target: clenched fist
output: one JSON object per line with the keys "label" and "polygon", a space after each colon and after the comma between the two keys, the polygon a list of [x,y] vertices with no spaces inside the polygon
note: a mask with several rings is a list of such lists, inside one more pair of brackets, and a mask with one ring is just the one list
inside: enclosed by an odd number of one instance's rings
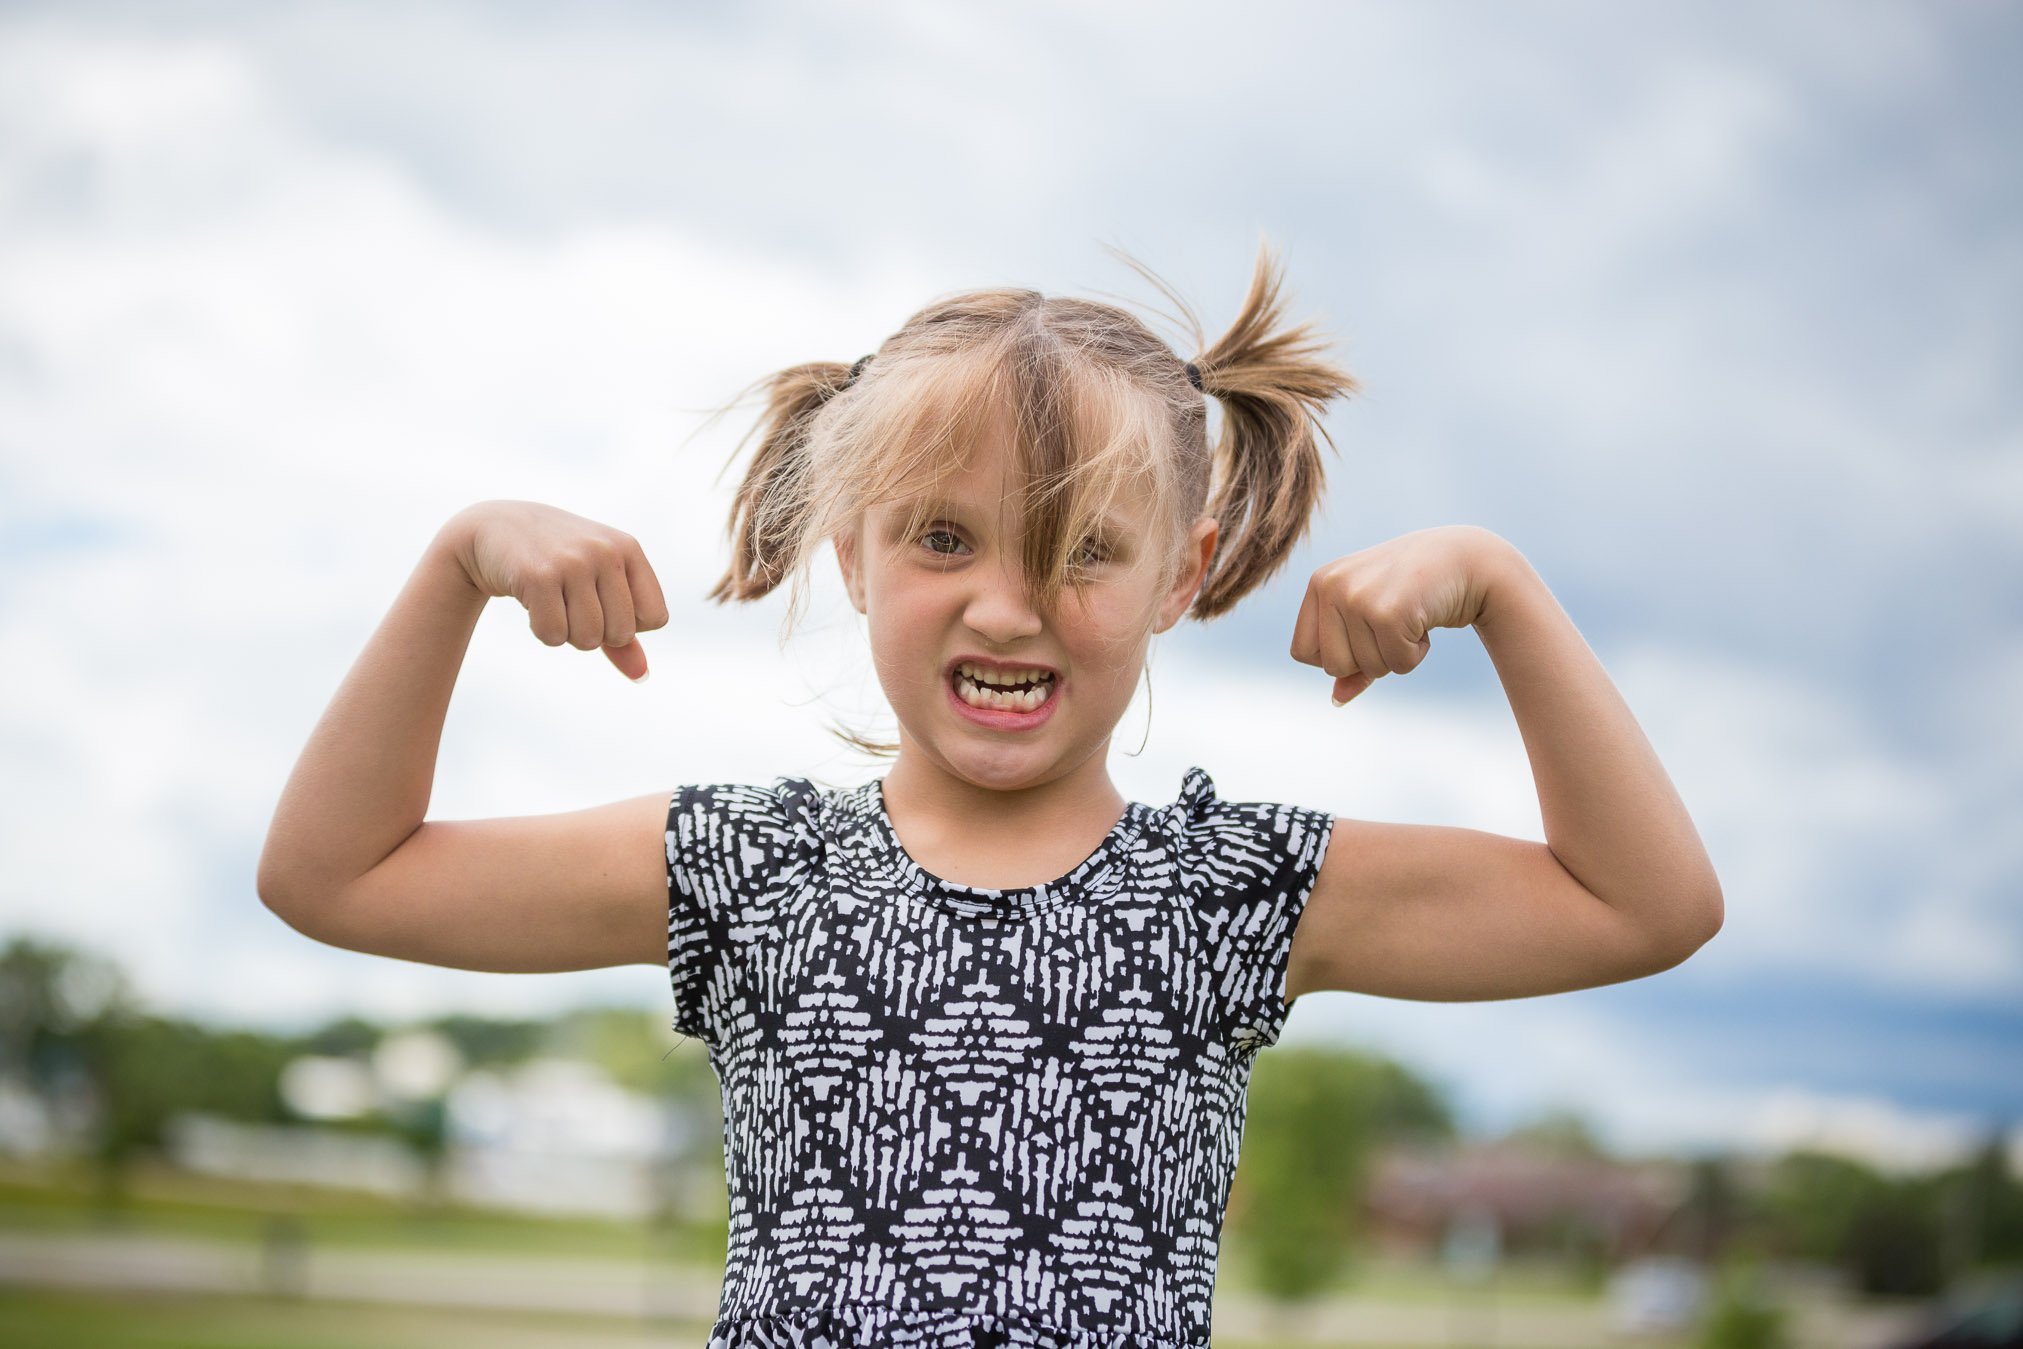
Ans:
{"label": "clenched fist", "polygon": [[1295,661],[1319,667],[1335,677],[1332,698],[1338,706],[1354,698],[1380,677],[1414,670],[1430,650],[1430,629],[1441,627],[1471,627],[1482,614],[1485,594],[1485,560],[1490,549],[1510,547],[1501,537],[1476,526],[1445,526],[1416,531],[1327,563],[1312,574],[1296,623],[1289,654]]}
{"label": "clenched fist", "polygon": [[478,503],[459,513],[452,522],[458,540],[455,553],[472,585],[488,596],[513,597],[527,609],[533,634],[547,646],[569,644],[582,650],[601,649],[614,666],[636,682],[647,677],[647,661],[635,633],[663,628],[670,616],[659,584],[637,541],[629,534],[549,505],[526,501],[501,500]]}

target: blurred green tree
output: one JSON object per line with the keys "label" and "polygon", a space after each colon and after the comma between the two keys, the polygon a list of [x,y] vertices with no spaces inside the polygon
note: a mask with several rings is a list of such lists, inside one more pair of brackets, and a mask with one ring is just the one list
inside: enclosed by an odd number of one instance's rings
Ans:
{"label": "blurred green tree", "polygon": [[1228,1227],[1237,1234],[1259,1288],[1281,1302],[1297,1301],[1319,1292],[1342,1273],[1359,1236],[1362,1195],[1372,1152],[1379,1143],[1452,1140],[1453,1119],[1433,1089],[1393,1061],[1338,1050],[1274,1048],[1257,1056],[1250,1084],[1242,1157],[1232,1188]]}
{"label": "blurred green tree", "polygon": [[1853,1215],[1848,1234],[1846,1263],[1860,1292],[1877,1296],[1935,1296],[1945,1285],[1940,1186],[1929,1177],[1887,1181],[1867,1194]]}
{"label": "blurred green tree", "polygon": [[524,1062],[543,1049],[550,1037],[550,1022],[530,1019],[497,1019],[459,1013],[437,1017],[422,1024],[440,1033],[455,1045],[469,1069],[506,1067]]}
{"label": "blurred green tree", "polygon": [[60,1079],[77,1061],[76,1044],[80,1030],[111,1008],[132,1005],[134,999],[124,974],[110,960],[65,946],[16,935],[0,953],[0,1075],[20,1079],[32,1089],[46,1093],[60,1085]]}
{"label": "blurred green tree", "polygon": [[1784,1155],[1772,1165],[1761,1203],[1777,1245],[1786,1255],[1810,1261],[1845,1265],[1849,1254],[1849,1233],[1867,1198],[1882,1186],[1882,1178],[1871,1168],[1850,1158],[1802,1148]]}
{"label": "blurred green tree", "polygon": [[2023,1255],[2023,1189],[2009,1167],[2008,1127],[1992,1121],[1981,1143],[1964,1163],[1941,1174],[1940,1181],[1941,1222],[1945,1235],[1945,1275],[1948,1281],[1968,1276],[1980,1268],[2017,1262]]}

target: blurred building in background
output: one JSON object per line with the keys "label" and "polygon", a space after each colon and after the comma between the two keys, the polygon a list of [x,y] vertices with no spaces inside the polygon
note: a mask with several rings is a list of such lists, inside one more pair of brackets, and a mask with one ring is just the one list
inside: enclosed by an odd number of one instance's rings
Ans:
{"label": "blurred building in background", "polygon": [[189,1111],[171,1121],[165,1149],[170,1161],[194,1171],[242,1179],[332,1185],[406,1196],[431,1184],[427,1152],[403,1138],[346,1127],[345,1123],[422,1106],[440,1111],[440,1197],[460,1203],[641,1221],[671,1206],[680,1217],[711,1197],[715,1140],[702,1135],[712,1124],[681,1103],[622,1088],[595,1062],[544,1055],[506,1069],[464,1070],[453,1043],[432,1031],[412,1031],[389,1037],[369,1056],[303,1056],[290,1063],[280,1078],[284,1099],[305,1124],[249,1124]]}

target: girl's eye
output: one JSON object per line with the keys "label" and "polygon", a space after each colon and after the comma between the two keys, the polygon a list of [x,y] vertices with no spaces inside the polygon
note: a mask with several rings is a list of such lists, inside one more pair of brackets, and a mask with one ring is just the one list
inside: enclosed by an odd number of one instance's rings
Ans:
{"label": "girl's eye", "polygon": [[[959,555],[953,550],[963,545],[961,539],[951,530],[944,528],[934,528],[920,535],[919,540],[929,552],[945,557]],[[1097,539],[1085,539],[1081,549],[1072,560],[1071,565],[1078,568],[1097,566],[1110,560],[1109,551]],[[937,544],[937,540],[951,540],[952,547],[944,547]]]}
{"label": "girl's eye", "polygon": [[938,528],[929,531],[921,536],[921,540],[928,544],[929,551],[945,556],[953,555],[935,546],[930,541],[940,538],[954,540],[958,545],[961,541],[953,532],[946,529]]}

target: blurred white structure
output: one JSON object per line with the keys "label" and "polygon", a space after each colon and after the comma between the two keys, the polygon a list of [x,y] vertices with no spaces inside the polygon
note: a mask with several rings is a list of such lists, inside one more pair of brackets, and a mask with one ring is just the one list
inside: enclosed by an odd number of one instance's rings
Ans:
{"label": "blurred white structure", "polygon": [[51,1110],[39,1096],[17,1080],[0,1076],[0,1154],[35,1155],[53,1151],[55,1138]]}
{"label": "blurred white structure", "polygon": [[558,1058],[536,1058],[505,1074],[482,1070],[465,1075],[448,1095],[448,1127],[452,1144],[450,1188],[467,1201],[549,1211],[591,1212],[626,1218],[644,1218],[663,1202],[670,1179],[667,1175],[693,1127],[671,1107],[620,1087],[592,1063]]}
{"label": "blurred white structure", "polygon": [[463,1054],[449,1038],[437,1031],[418,1029],[392,1033],[382,1039],[373,1052],[371,1060],[373,1073],[383,1096],[399,1100],[420,1100],[440,1096],[465,1068]]}
{"label": "blurred white structure", "polygon": [[1612,1329],[1624,1334],[1675,1333],[1691,1327],[1700,1316],[1708,1295],[1708,1275],[1701,1263],[1679,1256],[1651,1256],[1631,1261],[1613,1272],[1607,1293]]}
{"label": "blurred white structure", "polygon": [[175,1163],[191,1171],[251,1180],[337,1186],[394,1195],[410,1193],[422,1183],[424,1167],[408,1146],[389,1136],[360,1134],[313,1125],[248,1124],[187,1111],[171,1119],[165,1127],[166,1152]]}
{"label": "blurred white structure", "polygon": [[[313,1120],[354,1119],[392,1101],[444,1097],[447,1152],[442,1182],[446,1197],[465,1203],[641,1220],[666,1203],[681,1209],[709,1200],[711,1179],[677,1173],[687,1147],[698,1138],[699,1125],[677,1107],[620,1087],[595,1064],[571,1059],[538,1057],[507,1071],[481,1070],[459,1074],[462,1058],[431,1034],[386,1041],[370,1059],[306,1055],[285,1066],[281,1091],[291,1110]],[[311,1124],[251,1125],[188,1112],[173,1120],[166,1136],[172,1161],[194,1171],[247,1179],[342,1186],[392,1194],[412,1193],[426,1182],[426,1166],[412,1148],[395,1138]],[[0,1121],[7,1119],[5,1097],[0,1097]]]}
{"label": "blurred white structure", "polygon": [[78,1071],[59,1072],[54,1083],[39,1093],[25,1079],[0,1074],[0,1154],[27,1157],[54,1157],[79,1154],[90,1147],[99,1107],[90,1079]]}
{"label": "blurred white structure", "polygon": [[377,1090],[370,1066],[365,1061],[352,1057],[304,1055],[289,1062],[281,1071],[278,1087],[284,1103],[297,1115],[309,1119],[350,1119],[370,1113],[377,1101]]}

